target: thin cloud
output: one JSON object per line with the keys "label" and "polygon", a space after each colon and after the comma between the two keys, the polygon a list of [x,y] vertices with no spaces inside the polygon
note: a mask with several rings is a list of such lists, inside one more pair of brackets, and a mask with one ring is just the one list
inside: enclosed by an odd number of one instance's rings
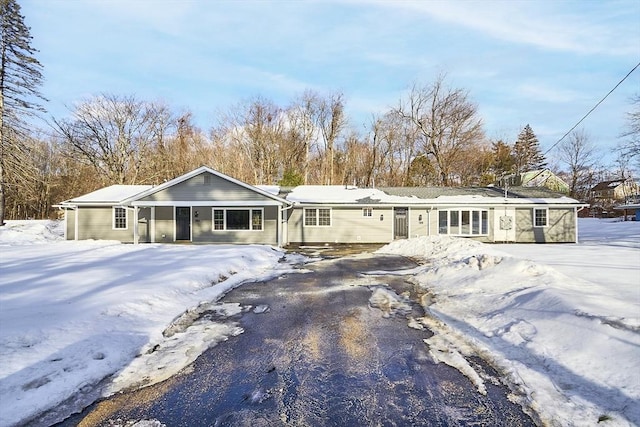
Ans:
{"label": "thin cloud", "polygon": [[[435,19],[475,30],[497,39],[513,43],[532,45],[544,49],[567,51],[582,54],[637,55],[640,51],[640,29],[637,24],[637,20],[640,16],[640,3],[633,1],[607,2],[519,2],[488,2],[417,1],[378,2],[373,0],[373,4],[394,9],[409,9]],[[608,21],[615,18],[617,24],[612,26]]]}

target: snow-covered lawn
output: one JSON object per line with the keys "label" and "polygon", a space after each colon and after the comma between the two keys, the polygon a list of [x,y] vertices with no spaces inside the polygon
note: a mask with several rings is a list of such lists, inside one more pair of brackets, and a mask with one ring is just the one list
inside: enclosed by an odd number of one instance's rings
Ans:
{"label": "snow-covered lawn", "polygon": [[[640,425],[640,223],[589,219],[580,221],[580,244],[553,245],[488,245],[464,239],[434,237],[397,241],[381,251],[421,257],[429,262],[405,273],[428,293],[421,299],[428,316],[408,322],[413,327],[430,326],[436,333],[428,341],[434,358],[458,367],[483,391],[483,379],[459,354],[478,353],[495,364],[517,389],[513,396],[536,409],[545,424],[557,426]],[[219,299],[225,292],[247,280],[261,280],[291,271],[295,258],[282,263],[283,252],[266,246],[165,245],[149,244],[135,246],[106,241],[64,242],[55,223],[41,221],[11,222],[0,230],[0,426],[9,426],[28,419],[83,391],[88,394],[75,405],[79,407],[91,400],[93,385],[114,374],[102,392],[111,393],[128,386],[161,380],[180,370],[211,345],[243,331],[229,322],[195,324],[187,329],[174,319],[187,310]],[[207,308],[230,314],[241,309],[229,303]]]}
{"label": "snow-covered lawn", "polygon": [[413,239],[394,242],[379,251],[423,258],[429,263],[405,273],[428,293],[421,301],[428,315],[411,323],[415,328],[425,324],[435,330],[435,335],[427,341],[434,358],[457,367],[477,384],[480,393],[484,390],[483,380],[459,354],[480,354],[500,369],[516,387],[522,401],[537,411],[543,424],[559,426],[640,425],[640,223],[590,219],[580,220],[580,243],[557,245],[488,245],[468,240],[439,237]]}
{"label": "snow-covered lawn", "polygon": [[[14,221],[0,229],[0,426],[10,426],[54,407],[80,391],[88,392],[103,378],[118,373],[104,392],[110,393],[141,382],[150,383],[167,378],[191,362],[207,347],[243,331],[233,324],[211,323],[197,324],[182,333],[163,335],[163,331],[181,314],[205,301],[215,301],[230,289],[248,280],[261,280],[279,275],[291,268],[291,263],[280,262],[285,253],[267,246],[162,245],[158,244],[128,245],[110,241],[63,241],[55,223],[44,221]],[[230,313],[240,309],[228,304],[214,309]],[[76,407],[81,407],[91,396],[78,400]]]}

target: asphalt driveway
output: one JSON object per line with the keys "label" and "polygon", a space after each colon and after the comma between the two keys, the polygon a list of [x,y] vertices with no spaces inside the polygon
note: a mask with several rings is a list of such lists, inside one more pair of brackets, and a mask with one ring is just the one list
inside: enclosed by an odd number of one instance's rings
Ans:
{"label": "asphalt driveway", "polygon": [[[529,426],[534,424],[521,408],[507,400],[508,389],[500,384],[499,375],[477,358],[469,361],[485,378],[488,392],[483,396],[466,377],[452,367],[432,361],[424,341],[431,332],[408,327],[407,317],[425,315],[417,302],[421,291],[405,281],[402,276],[365,274],[375,270],[391,271],[416,266],[413,261],[404,257],[367,254],[317,261],[303,266],[310,272],[287,275],[264,283],[245,284],[226,295],[220,302],[234,302],[246,307],[244,313],[231,318],[212,317],[212,321],[238,322],[246,332],[207,351],[188,369],[166,382],[129,393],[114,396],[89,408],[82,414],[66,421],[62,425],[131,425],[134,420],[152,419],[168,426],[271,426],[276,425],[335,426]],[[400,295],[405,304],[395,305],[371,298],[376,291]]]}

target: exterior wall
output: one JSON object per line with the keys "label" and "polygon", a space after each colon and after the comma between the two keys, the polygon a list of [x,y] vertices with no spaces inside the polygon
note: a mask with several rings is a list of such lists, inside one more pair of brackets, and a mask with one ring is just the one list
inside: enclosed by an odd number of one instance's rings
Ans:
{"label": "exterior wall", "polygon": [[175,230],[174,223],[174,207],[169,206],[167,207],[155,207],[155,237],[154,241],[158,243],[167,243],[174,242],[174,234]]}
{"label": "exterior wall", "polygon": [[127,229],[113,230],[113,209],[110,207],[78,207],[78,239],[82,240],[87,239],[114,240],[118,240],[122,242],[133,242],[133,214],[131,210],[127,209]]}
{"label": "exterior wall", "polygon": [[76,214],[74,209],[65,209],[65,217],[66,231],[65,235],[67,240],[75,240],[75,216]]}
{"label": "exterior wall", "polygon": [[521,243],[574,243],[576,240],[575,230],[576,232],[575,213],[574,208],[548,208],[548,227],[533,227],[533,208],[516,209],[516,242]]}
{"label": "exterior wall", "polygon": [[428,210],[424,208],[413,208],[409,207],[409,237],[415,237],[426,236],[428,235],[429,217]]}
{"label": "exterior wall", "polygon": [[140,208],[138,214],[138,239],[139,243],[151,243],[151,227],[152,223],[151,218],[151,208]]}
{"label": "exterior wall", "polygon": [[[291,209],[288,227],[288,239],[291,244],[330,243],[386,243],[393,240],[393,208],[373,206],[372,217],[363,217],[362,209],[367,206],[361,207],[331,207],[331,226],[303,226],[303,207],[298,207]],[[325,206],[316,206],[320,208],[328,208]],[[379,220],[382,214],[383,219]]]}
{"label": "exterior wall", "polygon": [[[246,207],[246,209],[256,209],[263,208],[263,230],[240,230],[214,231],[212,219],[213,213],[213,207],[203,207],[199,206],[193,208],[191,213],[192,229],[192,241],[195,243],[231,243],[248,244],[248,243],[278,245],[278,206],[263,206]],[[216,207],[216,209],[224,209],[224,207]]]}
{"label": "exterior wall", "polygon": [[266,196],[259,194],[249,189],[206,172],[202,173],[185,181],[165,189],[141,199],[139,201],[238,201],[243,201],[258,200],[273,201]]}

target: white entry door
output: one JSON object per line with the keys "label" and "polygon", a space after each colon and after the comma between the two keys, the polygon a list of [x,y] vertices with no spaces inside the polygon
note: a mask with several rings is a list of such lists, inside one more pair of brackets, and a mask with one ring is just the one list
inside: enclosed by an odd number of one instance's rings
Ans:
{"label": "white entry door", "polygon": [[516,234],[516,227],[515,208],[499,208],[494,210],[494,242],[515,242]]}

